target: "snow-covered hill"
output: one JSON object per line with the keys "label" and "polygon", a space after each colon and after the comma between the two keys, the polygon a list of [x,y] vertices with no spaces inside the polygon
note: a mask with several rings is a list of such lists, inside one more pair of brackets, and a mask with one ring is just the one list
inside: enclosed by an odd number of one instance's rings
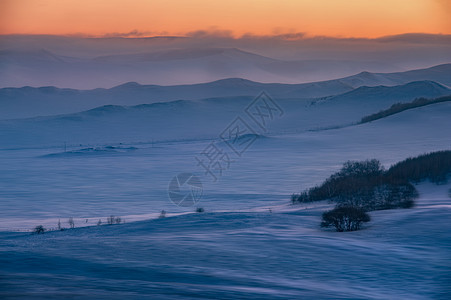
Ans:
{"label": "snow-covered hill", "polygon": [[[36,118],[0,121],[0,136],[3,141],[1,148],[50,146],[60,145],[65,142],[72,145],[83,144],[114,143],[131,143],[155,141],[168,141],[216,138],[234,118],[244,113],[245,109],[252,101],[254,97],[237,97],[213,98],[203,100],[177,101],[130,106],[107,105],[79,113]],[[317,100],[275,99],[285,112],[284,116],[271,123],[269,134],[291,133],[345,126],[358,122],[362,117],[390,107],[394,103],[411,101],[418,97],[426,97],[431,98],[450,94],[451,90],[441,85],[427,80],[394,87],[363,87],[341,95]],[[116,89],[128,88],[123,86]],[[55,91],[50,89],[50,93]]]}
{"label": "snow-covered hill", "polygon": [[54,87],[43,87],[37,88],[29,87],[0,89],[0,119],[8,119],[41,116],[82,111],[104,105],[134,105],[179,100],[192,100],[216,97],[256,96],[264,91],[277,98],[306,98],[321,97],[339,94],[353,90],[349,85],[335,81],[306,84],[265,84],[238,78],[231,78],[202,84],[171,86],[141,85],[134,82],[125,83],[110,89],[79,90],[69,89],[62,89]]}
{"label": "snow-covered hill", "polygon": [[[405,73],[381,74],[362,73],[351,77],[328,81],[299,84],[265,84],[237,78],[232,78],[201,84],[169,86],[143,85],[133,82],[120,85],[110,89],[79,90],[50,87],[40,87],[4,88],[0,89],[0,119],[8,119],[21,118],[78,112],[104,105],[134,105],[179,100],[192,100],[216,97],[257,96],[261,91],[265,91],[276,99],[308,99],[332,96],[342,94],[363,86],[376,87],[383,85],[389,86],[402,85],[415,81],[433,81],[439,84],[435,86],[425,82],[423,87],[416,84],[416,91],[411,87],[407,86],[405,91],[399,89],[397,96],[400,100],[410,100],[419,96],[432,97],[443,95],[451,82],[451,64],[447,64],[428,69],[411,71]],[[384,93],[392,93],[380,88],[373,90],[356,90],[355,95],[363,92],[362,96],[376,97],[381,96],[385,97]],[[372,95],[373,91],[378,96]]]}
{"label": "snow-covered hill", "polygon": [[414,70],[402,72],[388,73],[377,73],[363,72],[356,75],[345,78],[342,81],[347,83],[355,87],[360,86],[371,86],[384,85],[391,86],[408,83],[414,81],[431,80],[440,83],[449,87],[451,86],[451,80],[449,74],[451,68],[451,64],[442,64],[431,68]]}

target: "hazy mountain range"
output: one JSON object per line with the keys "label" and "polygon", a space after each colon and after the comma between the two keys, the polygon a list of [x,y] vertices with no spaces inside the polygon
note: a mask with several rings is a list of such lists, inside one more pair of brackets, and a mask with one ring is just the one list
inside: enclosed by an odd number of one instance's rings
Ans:
{"label": "hazy mountain range", "polygon": [[[106,105],[80,112],[52,116],[0,121],[0,135],[3,147],[35,147],[40,145],[53,146],[67,142],[71,145],[85,144],[136,143],[147,143],[153,141],[166,141],[214,139],[238,116],[245,116],[244,112],[247,105],[252,102],[255,96],[233,96],[210,98],[199,100],[178,100],[136,105],[131,104],[141,101],[132,93],[123,93],[125,99],[118,98],[124,105]],[[286,134],[334,128],[357,124],[362,117],[388,108],[395,103],[411,101],[419,97],[432,98],[451,94],[451,89],[434,81],[415,81],[403,85],[391,86],[360,87],[338,95],[318,98],[274,98],[284,111],[283,117],[273,122],[265,134]],[[14,92],[22,92],[22,102],[14,108],[10,106],[11,116],[14,112],[17,116],[34,101],[35,107],[29,114],[38,112],[38,107],[42,112],[64,108],[68,109],[68,104],[60,107],[55,106],[58,100],[67,99],[70,94],[77,96],[71,99],[72,109],[82,108],[76,99],[84,99],[81,106],[94,105],[82,97],[88,92],[97,93],[100,90],[88,91],[68,91],[51,88],[36,89],[32,88],[15,89]],[[46,94],[55,96],[42,102],[37,98],[27,102],[29,92],[38,92],[39,98]],[[137,85],[126,85],[101,92],[107,92],[139,89],[144,87]],[[256,133],[262,133],[259,129],[254,128]],[[108,95],[102,101],[108,101]]]}
{"label": "hazy mountain range", "polygon": [[[393,73],[374,73],[364,72],[341,79],[310,83],[296,84],[260,83],[238,78],[233,78],[201,84],[168,86],[148,85],[143,85],[133,82],[124,84],[108,89],[78,90],[74,89],[63,89],[55,87],[40,87],[4,88],[0,89],[0,119],[10,119],[78,112],[104,105],[133,105],[180,100],[191,100],[218,97],[230,97],[243,96],[256,97],[260,92],[265,91],[276,99],[312,99],[343,94],[345,98],[347,93],[365,100],[365,97],[380,98],[389,97],[383,93],[394,95],[391,99],[396,98],[400,101],[410,101],[417,97],[434,97],[448,94],[448,88],[451,84],[451,64],[443,64],[432,68]],[[414,85],[407,85],[395,93],[395,89],[387,88],[391,86],[402,85],[414,81],[423,81],[422,86]],[[372,89],[362,87],[376,87]]]}
{"label": "hazy mountain range", "polygon": [[54,85],[62,87],[71,87],[90,88],[110,86],[126,81],[149,82],[162,84],[169,83],[192,83],[209,81],[232,77],[248,78],[256,81],[269,82],[303,82],[316,80],[327,74],[331,74],[335,77],[358,72],[363,69],[377,71],[396,70],[396,68],[376,62],[367,61],[323,60],[312,60],[290,61],[270,58],[233,48],[200,48],[198,49],[180,49],[152,52],[101,56],[92,58],[82,58],[58,55],[43,49],[32,51],[0,51],[0,58],[2,73],[0,77],[3,86],[15,86],[28,85],[37,86]]}
{"label": "hazy mountain range", "polygon": [[300,37],[293,40],[282,38],[258,38],[245,37],[237,39],[215,36],[198,38],[193,36],[182,37],[126,38],[93,38],[46,36],[28,36],[0,36],[0,87],[45,86],[55,86],[63,88],[89,89],[96,88],[110,88],[126,82],[165,85],[192,84],[230,78],[245,78],[256,82],[302,83],[342,78],[365,71],[376,73],[398,72],[441,64],[451,61],[450,37],[445,35],[418,36],[398,36],[382,39],[361,39],[311,38]]}

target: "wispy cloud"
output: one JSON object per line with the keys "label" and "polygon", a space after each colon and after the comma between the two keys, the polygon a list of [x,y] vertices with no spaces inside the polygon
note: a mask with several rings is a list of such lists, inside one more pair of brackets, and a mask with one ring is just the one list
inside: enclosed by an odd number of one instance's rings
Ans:
{"label": "wispy cloud", "polygon": [[212,28],[210,29],[193,31],[186,34],[185,35],[185,36],[194,38],[198,39],[199,38],[228,38],[232,39],[233,37],[233,32],[229,30],[223,30]]}
{"label": "wispy cloud", "polygon": [[240,38],[242,39],[266,39],[287,40],[293,40],[291,41],[306,39],[307,35],[303,32],[296,32],[294,33],[278,33],[271,35],[257,35],[249,33],[245,34]]}
{"label": "wispy cloud", "polygon": [[407,34],[395,35],[383,37],[375,39],[376,41],[385,42],[395,42],[418,43],[424,43],[431,44],[440,43],[438,44],[447,43],[451,43],[451,35],[441,34],[434,34],[414,33],[409,33]]}
{"label": "wispy cloud", "polygon": [[110,38],[121,37],[126,38],[141,37],[145,37],[159,35],[163,35],[167,34],[165,32],[161,32],[141,31],[134,29],[136,30],[134,30],[127,32],[114,32],[105,34],[101,37]]}

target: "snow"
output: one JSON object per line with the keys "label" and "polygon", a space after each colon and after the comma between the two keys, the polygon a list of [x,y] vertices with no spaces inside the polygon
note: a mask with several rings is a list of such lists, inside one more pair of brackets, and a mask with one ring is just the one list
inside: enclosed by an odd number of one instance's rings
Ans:
{"label": "snow", "polygon": [[[451,251],[451,199],[449,195],[450,183],[440,186],[425,181],[417,186],[420,196],[414,208],[372,212],[372,220],[359,232],[341,233],[319,228],[321,213],[334,206],[326,201],[302,205],[290,205],[290,195],[320,183],[348,160],[377,158],[387,167],[398,161],[427,152],[450,149],[451,103],[440,103],[408,110],[373,122],[357,125],[361,117],[388,107],[399,100],[408,101],[420,95],[441,95],[449,93],[449,88],[435,82],[421,81],[393,87],[360,88],[347,93],[320,99],[274,99],[284,109],[284,115],[270,123],[267,132],[254,128],[257,133],[243,136],[257,139],[241,157],[235,155],[229,168],[214,182],[197,163],[195,158],[212,141],[226,150],[226,141],[220,141],[219,135],[236,116],[245,116],[244,109],[253,100],[252,95],[154,103],[135,106],[109,105],[71,114],[0,121],[0,254],[0,298],[120,298],[185,299],[212,298],[264,299],[341,298],[368,299],[422,299],[450,297]],[[183,172],[193,172],[202,179],[203,197],[196,206],[185,208],[176,206],[169,200],[167,190],[172,177]],[[59,220],[66,229],[71,216],[77,228],[31,236],[30,231],[37,224],[55,230]],[[104,224],[110,215],[120,216],[126,224],[95,226],[100,218]],[[116,89],[136,89],[136,85],[130,84]],[[194,213],[196,207],[204,207],[205,213]],[[166,218],[158,218],[162,210],[167,211]]]}
{"label": "snow", "polygon": [[[224,129],[252,99],[247,98],[210,100],[155,104],[133,107],[109,106],[73,115],[6,121],[0,122],[0,133],[3,142],[0,158],[3,171],[0,175],[0,203],[1,229],[28,230],[40,222],[49,227],[55,227],[58,219],[76,218],[77,226],[96,224],[99,218],[105,219],[111,214],[121,216],[127,221],[140,220],[158,215],[162,209],[170,214],[187,212],[168,201],[167,189],[170,179],[178,173],[187,172],[201,174],[204,187],[204,196],[200,204],[208,211],[226,210],[232,211],[276,205],[289,200],[290,195],[320,183],[348,160],[377,158],[386,166],[409,157],[432,151],[450,148],[449,132],[437,128],[450,128],[451,103],[441,103],[413,109],[376,121],[360,125],[351,125],[363,115],[391,104],[388,97],[384,97],[382,103],[370,98],[367,103],[358,98],[343,97],[313,105],[281,100],[279,104],[285,109],[285,114],[271,124],[269,131],[255,136],[256,140],[240,158],[229,150],[232,163],[216,183],[204,172],[195,159],[213,140],[225,150],[228,146],[218,138]],[[320,129],[335,124],[338,129]],[[335,113],[341,108],[341,114]]]}
{"label": "snow", "polygon": [[365,229],[358,232],[342,233],[321,230],[317,224],[325,205],[288,211],[197,213],[112,226],[99,226],[35,235],[27,233],[0,233],[3,297],[52,298],[68,297],[127,298],[137,299],[150,296],[154,299],[192,299],[201,297],[226,299],[233,298],[248,299],[325,298],[408,299],[445,298],[450,295],[449,278],[451,267],[449,257],[451,223],[446,221],[450,217],[451,209],[436,204],[443,202],[451,203],[444,193],[437,199],[430,199],[422,194],[437,188],[426,182],[419,187],[422,195],[414,209],[372,212],[373,219]]}

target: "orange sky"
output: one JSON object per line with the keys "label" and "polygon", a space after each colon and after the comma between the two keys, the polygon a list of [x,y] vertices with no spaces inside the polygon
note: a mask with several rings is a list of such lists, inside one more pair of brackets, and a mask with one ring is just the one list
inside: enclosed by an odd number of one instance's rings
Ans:
{"label": "orange sky", "polygon": [[198,30],[219,31],[230,31],[235,37],[249,33],[255,35],[268,35],[299,32],[304,32],[311,36],[318,35],[349,37],[375,37],[414,32],[451,34],[451,1],[445,0],[231,0],[224,1],[204,0],[70,0],[0,0],[0,34],[83,34],[99,36],[112,33],[126,33],[136,30],[148,36],[157,35],[181,35]]}

